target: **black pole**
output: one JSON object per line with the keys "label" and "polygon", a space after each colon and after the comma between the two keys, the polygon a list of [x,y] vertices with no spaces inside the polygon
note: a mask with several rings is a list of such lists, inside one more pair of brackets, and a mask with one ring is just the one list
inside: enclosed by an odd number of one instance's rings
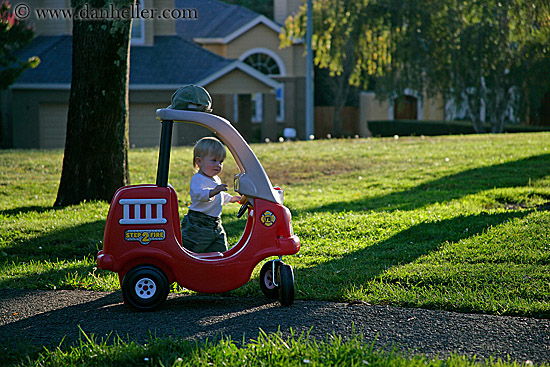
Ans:
{"label": "black pole", "polygon": [[156,184],[160,187],[168,187],[168,182],[170,159],[171,145],[173,125],[173,121],[169,120],[164,120],[166,121],[162,121],[162,126],[160,144],[158,165],[157,172],[157,179]]}

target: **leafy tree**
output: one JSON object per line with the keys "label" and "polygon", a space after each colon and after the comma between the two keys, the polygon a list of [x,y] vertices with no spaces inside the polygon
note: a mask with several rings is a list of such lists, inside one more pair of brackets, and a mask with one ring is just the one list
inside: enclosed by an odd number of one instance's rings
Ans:
{"label": "leafy tree", "polygon": [[19,21],[11,11],[11,4],[7,1],[3,1],[0,5],[0,90],[5,89],[15,81],[25,69],[36,67],[40,61],[38,57],[32,57],[24,61],[19,60],[14,52],[26,46],[32,40],[34,32],[30,27]]}
{"label": "leafy tree", "polygon": [[[452,100],[457,108],[466,108],[477,132],[485,132],[485,117],[491,122],[491,132],[501,132],[505,121],[518,120],[526,115],[526,107],[537,108],[543,94],[550,89],[549,59],[550,45],[550,4],[545,0],[481,0],[464,2],[460,0],[410,0],[406,2],[394,0],[365,0],[357,2],[348,0],[317,0],[313,9],[337,7],[354,8],[343,13],[334,10],[329,17],[315,20],[315,60],[317,65],[327,67],[335,73],[344,75],[344,64],[353,58],[353,66],[349,79],[349,83],[367,88],[369,80],[375,77],[377,96],[382,99],[398,97],[405,88],[411,88],[419,92],[426,92],[429,97],[441,95],[447,100]],[[305,31],[304,10],[297,16],[287,19],[283,45],[298,37],[302,37]],[[351,52],[340,46],[344,41],[353,44]],[[346,32],[341,32],[342,22],[350,25]],[[319,17],[324,13],[317,11],[314,16]]]}
{"label": "leafy tree", "polygon": [[[334,112],[333,119],[333,136],[341,136],[342,128],[340,113],[346,102],[351,85],[361,85],[366,86],[371,78],[367,76],[381,75],[381,65],[387,63],[388,50],[387,45],[372,42],[373,39],[387,39],[389,35],[388,29],[382,28],[377,17],[363,17],[366,3],[346,0],[321,0],[313,2],[313,21],[314,33],[312,41],[312,46],[315,51],[314,62],[317,67],[329,70],[329,75],[333,77],[330,82],[332,84],[330,93],[333,97]],[[288,18],[285,23],[285,28],[280,37],[282,47],[288,47],[294,41],[305,37],[306,27],[306,8],[304,4],[297,14]]]}
{"label": "leafy tree", "polygon": [[[67,131],[62,174],[55,205],[71,205],[87,200],[110,200],[118,187],[126,185],[129,181],[128,166],[128,99],[130,19],[101,19],[87,20],[74,18],[73,25],[72,81],[69,104]],[[72,0],[72,6],[77,12],[87,4],[91,8],[96,9],[107,8],[112,4],[119,9],[130,6],[134,0]]]}
{"label": "leafy tree", "polygon": [[453,101],[456,109],[465,108],[476,132],[486,132],[485,121],[490,121],[490,132],[502,132],[505,121],[518,121],[527,115],[525,105],[536,109],[543,94],[550,86],[548,49],[550,45],[549,25],[541,26],[550,19],[549,5],[546,1],[498,0],[471,1],[447,0],[435,2],[428,0],[416,0],[407,3],[408,7],[394,8],[392,29],[397,29],[395,38],[396,50],[392,56],[391,67],[377,83],[377,92],[386,96],[396,90],[394,80],[399,79],[401,87],[408,86],[419,91],[426,91],[429,96],[440,94],[447,100]]}

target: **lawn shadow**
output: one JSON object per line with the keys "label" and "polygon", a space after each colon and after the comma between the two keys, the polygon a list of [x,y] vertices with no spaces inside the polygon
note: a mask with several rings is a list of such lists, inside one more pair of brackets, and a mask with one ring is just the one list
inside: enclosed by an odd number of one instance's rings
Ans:
{"label": "lawn shadow", "polygon": [[102,246],[104,228],[105,226],[105,220],[99,220],[61,229],[54,229],[43,235],[19,241],[13,242],[2,248],[2,250],[6,255],[8,260],[18,259],[16,261],[43,260],[51,260],[49,261],[72,259],[76,258],[80,259],[91,255],[95,256]]}
{"label": "lawn shadow", "polygon": [[292,211],[297,215],[304,213],[319,212],[362,211],[370,210],[379,211],[411,210],[433,204],[451,201],[473,194],[496,188],[502,188],[528,186],[531,181],[538,180],[550,175],[550,154],[544,154],[515,161],[472,169],[421,184],[415,187],[401,191],[396,191],[385,195],[341,202],[336,202],[318,207]]}
{"label": "lawn shadow", "polygon": [[[93,271],[94,265],[75,264],[65,265],[60,269],[58,268],[44,267],[35,272],[27,272],[22,274],[14,275],[2,280],[0,278],[0,289],[39,289],[58,288],[58,285],[69,273],[71,278],[76,275],[86,276]],[[0,263],[0,272],[10,271],[8,263]],[[62,286],[65,288],[70,288],[70,286]]]}
{"label": "lawn shadow", "polygon": [[446,243],[454,243],[480,234],[492,227],[497,226],[514,219],[526,217],[532,211],[511,211],[492,214],[483,213],[474,215],[462,216],[435,222],[425,222],[414,225],[384,240],[362,249],[351,252],[339,258],[325,262],[309,268],[300,269],[296,275],[297,289],[303,284],[304,289],[312,289],[317,297],[334,299],[334,289],[342,289],[336,295],[337,299],[342,297],[345,291],[352,288],[360,288],[366,283],[381,275],[387,270],[393,267],[408,264],[434,251],[438,251]]}
{"label": "lawn shadow", "polygon": [[105,220],[96,221],[58,230],[53,230],[44,235],[17,242],[13,242],[2,248],[3,255],[0,259],[0,273],[10,273],[17,269],[16,274],[0,279],[0,288],[49,288],[57,284],[69,274],[85,276],[92,271],[92,266],[80,264],[61,264],[66,261],[70,262],[87,258],[94,257],[102,246],[103,232]]}
{"label": "lawn shadow", "polygon": [[26,206],[22,207],[14,208],[10,209],[6,209],[0,210],[0,215],[9,216],[11,216],[25,214],[32,212],[39,214],[54,210],[56,211],[64,208],[60,207],[40,206]]}

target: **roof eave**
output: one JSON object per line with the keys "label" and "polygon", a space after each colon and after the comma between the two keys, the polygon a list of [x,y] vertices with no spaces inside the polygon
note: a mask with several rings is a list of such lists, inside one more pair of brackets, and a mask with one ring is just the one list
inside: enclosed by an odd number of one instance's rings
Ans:
{"label": "roof eave", "polygon": [[259,24],[263,24],[278,34],[282,32],[282,27],[273,21],[263,15],[259,15],[239,28],[228,35],[224,37],[218,37],[214,38],[206,37],[199,37],[193,38],[193,41],[200,44],[227,44],[248,31],[249,30]]}
{"label": "roof eave", "polygon": [[201,80],[196,83],[198,85],[205,86],[222,77],[232,71],[237,69],[247,74],[261,82],[266,85],[275,90],[281,88],[282,83],[278,82],[241,61],[236,60],[216,72]]}
{"label": "roof eave", "polygon": [[32,90],[36,89],[45,90],[70,90],[72,84],[68,83],[15,83],[8,88],[14,90],[23,90],[28,89]]}

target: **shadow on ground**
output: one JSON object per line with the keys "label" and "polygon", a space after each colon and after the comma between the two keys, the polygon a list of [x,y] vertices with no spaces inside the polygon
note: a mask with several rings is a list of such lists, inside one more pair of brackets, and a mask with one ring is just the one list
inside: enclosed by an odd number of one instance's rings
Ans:
{"label": "shadow on ground", "polygon": [[[468,170],[452,175],[447,176],[421,184],[412,188],[400,191],[397,187],[394,192],[376,197],[370,197],[349,201],[337,202],[313,208],[293,210],[294,215],[316,212],[364,211],[368,210],[381,211],[412,210],[436,203],[445,203],[487,190],[498,188],[527,187],[530,183],[550,175],[550,154],[544,154],[515,161]],[[403,172],[404,177],[407,172]]]}
{"label": "shadow on ground", "polygon": [[79,341],[82,331],[98,340],[108,339],[111,344],[117,335],[123,339],[144,343],[155,337],[175,337],[196,342],[211,340],[222,335],[238,342],[257,338],[260,328],[268,333],[280,331],[284,336],[306,334],[313,338],[326,339],[328,335],[340,335],[345,338],[361,332],[366,343],[374,342],[377,349],[395,346],[402,350],[442,357],[455,353],[483,359],[492,356],[538,362],[548,361],[550,357],[550,320],[541,320],[481,315],[468,315],[438,311],[312,301],[297,301],[293,306],[285,308],[262,299],[225,297],[172,295],[156,312],[140,313],[121,303],[121,294],[78,291],[50,291],[0,290],[0,362],[33,344],[36,351],[39,346],[57,347],[62,341],[65,346]]}

